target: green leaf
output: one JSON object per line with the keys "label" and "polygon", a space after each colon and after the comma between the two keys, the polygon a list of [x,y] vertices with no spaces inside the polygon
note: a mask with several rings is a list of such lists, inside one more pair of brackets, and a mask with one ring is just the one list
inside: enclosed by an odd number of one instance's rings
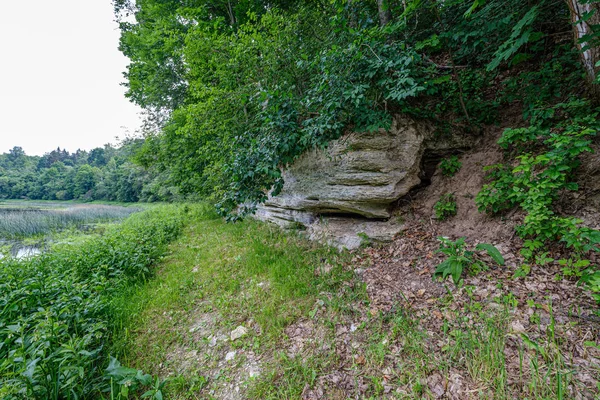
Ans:
{"label": "green leaf", "polygon": [[521,47],[531,41],[539,40],[540,36],[531,32],[531,30],[525,30],[525,28],[532,24],[535,20],[538,14],[538,6],[533,6],[514,26],[510,38],[502,44],[495,54],[495,58],[486,67],[487,71],[491,71],[497,68],[502,62],[507,60],[512,56],[517,53]]}
{"label": "green leaf", "polygon": [[529,338],[529,336],[523,333],[521,333],[521,337],[524,342],[529,348],[539,351],[540,348],[538,343],[533,340]]}
{"label": "green leaf", "polygon": [[475,10],[481,6],[485,5],[486,1],[487,0],[474,0],[474,1],[471,7],[464,13],[464,17],[467,18],[471,17],[471,16]]}
{"label": "green leaf", "polygon": [[501,265],[505,265],[505,261],[503,257],[499,251],[496,247],[490,244],[482,243],[481,243],[476,246],[476,250],[485,250],[488,254],[497,264]]}
{"label": "green leaf", "polygon": [[140,370],[137,371],[136,379],[141,383],[144,385],[150,385],[152,382],[152,376],[149,374],[145,374]]}
{"label": "green leaf", "polygon": [[25,377],[32,382],[35,371],[35,369],[37,364],[40,360],[40,358],[36,358],[36,359],[29,362],[26,369],[21,375]]}
{"label": "green leaf", "polygon": [[463,269],[463,265],[459,262],[455,261],[456,262],[451,263],[451,272],[452,278],[454,283],[457,284],[460,282],[460,278],[462,274]]}
{"label": "green leaf", "polygon": [[596,11],[595,9],[591,9],[593,10],[584,13],[580,16],[580,20],[579,23],[583,22],[587,22],[595,13]]}

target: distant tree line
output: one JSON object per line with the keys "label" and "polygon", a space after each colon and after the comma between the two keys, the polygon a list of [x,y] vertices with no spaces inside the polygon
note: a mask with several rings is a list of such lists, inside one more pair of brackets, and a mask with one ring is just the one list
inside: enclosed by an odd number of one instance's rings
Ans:
{"label": "distant tree line", "polygon": [[0,199],[71,200],[100,200],[126,202],[137,202],[170,201],[179,197],[179,191],[168,183],[169,175],[167,171],[141,167],[134,163],[134,154],[143,143],[144,139],[128,139],[119,146],[106,145],[88,151],[78,150],[72,153],[60,147],[42,156],[27,156],[21,147],[14,147],[8,153],[0,154]]}

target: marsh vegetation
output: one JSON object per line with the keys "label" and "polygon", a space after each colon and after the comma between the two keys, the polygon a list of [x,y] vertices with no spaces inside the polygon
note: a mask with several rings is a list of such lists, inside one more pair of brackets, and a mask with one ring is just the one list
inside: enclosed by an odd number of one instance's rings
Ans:
{"label": "marsh vegetation", "polygon": [[20,259],[38,255],[52,244],[64,242],[73,242],[79,240],[81,236],[93,234],[107,224],[118,222],[130,215],[141,210],[140,207],[100,204],[82,204],[66,202],[7,201],[9,202],[0,202],[0,258],[6,257]]}
{"label": "marsh vegetation", "polygon": [[[6,258],[0,261],[0,361],[0,399],[56,399],[101,398],[103,393],[110,392],[113,384],[106,372],[113,341],[122,323],[121,319],[126,318],[118,304],[132,286],[144,282],[152,273],[152,265],[166,252],[166,245],[178,235],[183,224],[184,207],[158,206],[132,216],[120,224],[110,224],[101,232],[71,243],[55,243],[43,257],[31,257],[22,259]],[[23,216],[43,216],[29,221],[38,221],[40,226],[59,227],[63,225],[51,225],[46,221],[65,221],[75,224],[82,224],[132,213],[133,208],[82,207],[74,212],[62,209],[28,211],[18,210],[9,212]],[[51,219],[62,212],[71,217]]]}
{"label": "marsh vegetation", "polygon": [[122,219],[139,210],[139,207],[129,207],[99,204],[81,204],[61,202],[8,202],[0,203],[0,238],[13,239],[46,234],[68,228],[74,228],[81,229],[91,224]]}

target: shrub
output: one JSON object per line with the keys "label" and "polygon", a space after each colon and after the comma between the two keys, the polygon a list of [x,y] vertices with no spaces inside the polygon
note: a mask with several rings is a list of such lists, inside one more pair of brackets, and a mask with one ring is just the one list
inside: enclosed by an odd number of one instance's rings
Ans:
{"label": "shrub", "polygon": [[476,201],[480,211],[494,213],[518,207],[526,212],[523,224],[517,227],[517,232],[521,238],[526,239],[521,253],[528,259],[539,259],[552,243],[561,242],[573,253],[570,257],[559,262],[563,267],[564,275],[582,279],[595,294],[598,290],[598,275],[592,267],[585,272],[581,270],[590,264],[586,258],[591,251],[600,251],[600,231],[581,225],[582,221],[571,217],[558,215],[553,206],[561,193],[578,190],[578,186],[573,180],[574,173],[580,164],[579,155],[591,151],[592,138],[600,129],[598,118],[599,110],[592,108],[588,101],[573,99],[567,102],[530,110],[530,127],[505,130],[498,144],[517,158],[516,166],[500,164],[487,167],[491,182],[485,185],[477,196]]}
{"label": "shrub", "polygon": [[570,247],[580,246],[582,251],[590,251],[598,243],[597,236],[590,229],[579,227],[581,221],[556,215],[553,209],[553,204],[561,192],[567,190],[574,191],[579,188],[572,180],[573,174],[580,163],[578,158],[582,153],[591,151],[591,138],[600,128],[597,118],[598,112],[591,109],[589,103],[579,100],[572,100],[547,109],[539,110],[531,116],[531,124],[528,128],[506,129],[498,143],[500,146],[516,155],[518,163],[515,167],[501,164],[488,167],[490,183],[485,185],[475,199],[480,211],[494,213],[519,206],[527,213],[523,224],[517,228],[517,233],[523,238],[533,238],[539,242],[539,248],[552,241],[562,240]]}

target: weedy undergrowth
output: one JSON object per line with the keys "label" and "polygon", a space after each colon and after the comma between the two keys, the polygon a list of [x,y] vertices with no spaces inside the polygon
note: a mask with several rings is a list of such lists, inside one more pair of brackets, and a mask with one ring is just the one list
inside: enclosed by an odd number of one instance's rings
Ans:
{"label": "weedy undergrowth", "polygon": [[[166,206],[155,208],[132,216],[120,225],[109,228],[102,236],[94,237],[79,243],[55,248],[52,252],[26,260],[1,260],[0,268],[0,399],[73,399],[97,397],[119,384],[104,375],[115,325],[121,317],[112,300],[129,287],[145,281],[152,275],[151,266],[165,253],[167,244],[179,234],[185,219],[182,207]],[[146,377],[138,382],[147,382]]]}
{"label": "weedy undergrowth", "polygon": [[110,378],[110,400],[126,400],[133,397],[139,391],[147,387],[151,388],[143,393],[140,398],[146,398],[154,400],[163,400],[163,391],[167,381],[159,378],[154,379],[150,374],[146,374],[140,370],[124,367],[115,357],[110,357],[110,362],[105,374]]}
{"label": "weedy undergrowth", "polygon": [[[564,264],[582,265],[580,261],[593,251],[600,251],[600,231],[582,225],[582,220],[557,214],[555,204],[562,192],[579,190],[578,186],[573,180],[575,171],[580,165],[579,156],[587,152],[592,152],[591,143],[600,128],[598,118],[599,110],[593,108],[588,101],[577,99],[572,99],[567,102],[532,110],[530,117],[530,126],[524,128],[506,129],[497,144],[514,156],[517,162],[515,166],[508,164],[499,164],[486,167],[491,182],[483,187],[475,200],[481,212],[496,213],[518,207],[527,212],[523,223],[517,227],[517,234],[525,240],[521,253],[525,258],[534,262],[554,243],[559,242],[571,251],[571,257],[561,262]],[[594,277],[597,267],[579,275],[586,277],[584,281],[593,286],[598,281]]]}
{"label": "weedy undergrowth", "polygon": [[449,193],[451,194],[446,194],[442,196],[434,206],[435,215],[438,220],[442,221],[447,219],[457,214],[457,206],[456,201],[453,194]]}
{"label": "weedy undergrowth", "polygon": [[434,279],[440,277],[445,280],[450,275],[456,285],[459,283],[463,271],[468,269],[470,272],[475,274],[488,268],[487,264],[481,260],[481,256],[476,252],[485,251],[498,265],[504,265],[504,259],[496,247],[490,244],[480,243],[474,249],[468,250],[464,236],[455,241],[452,241],[443,237],[439,237],[440,247],[438,251],[446,255],[447,259],[437,266],[433,276]]}
{"label": "weedy undergrowth", "polygon": [[461,163],[456,155],[451,156],[451,157],[443,159],[440,164],[440,169],[443,175],[450,177],[454,176],[460,169],[462,167],[462,163]]}

